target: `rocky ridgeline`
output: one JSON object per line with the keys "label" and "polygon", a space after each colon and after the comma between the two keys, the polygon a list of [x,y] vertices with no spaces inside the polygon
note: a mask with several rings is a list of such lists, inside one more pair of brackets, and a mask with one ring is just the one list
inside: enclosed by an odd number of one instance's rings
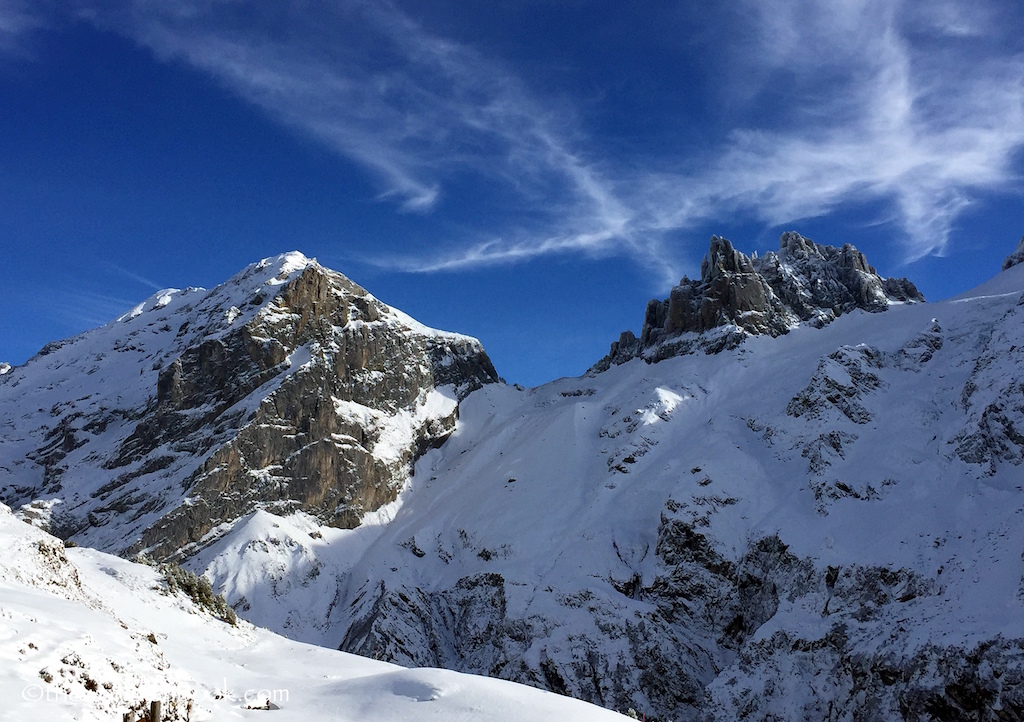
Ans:
{"label": "rocky ridgeline", "polygon": [[35,510],[52,510],[50,522],[59,533],[107,550],[166,557],[193,550],[213,529],[259,507],[307,511],[332,526],[356,527],[364,514],[394,499],[417,455],[453,431],[458,399],[498,376],[476,339],[429,330],[379,301],[350,280],[296,253],[254,264],[215,290],[164,291],[109,325],[46,348],[26,364],[6,375],[0,399],[0,422],[17,431],[0,446],[0,498],[15,506],[35,501]]}
{"label": "rocky ridgeline", "polygon": [[711,354],[738,345],[748,334],[780,336],[802,322],[820,328],[842,314],[858,308],[873,312],[884,311],[892,303],[922,302],[924,298],[907,278],[882,278],[855,247],[847,243],[841,248],[819,245],[793,231],[782,234],[779,251],[751,257],[736,250],[728,240],[713,235],[708,253],[702,261],[700,280],[683,279],[666,300],[649,301],[640,337],[627,330],[592,370],[601,371],[639,356],[652,361],[701,350]]}
{"label": "rocky ridgeline", "polygon": [[1023,236],[1015,251],[1006,258],[1002,265],[1002,270],[1006,270],[1014,266],[1024,262],[1024,238]]}

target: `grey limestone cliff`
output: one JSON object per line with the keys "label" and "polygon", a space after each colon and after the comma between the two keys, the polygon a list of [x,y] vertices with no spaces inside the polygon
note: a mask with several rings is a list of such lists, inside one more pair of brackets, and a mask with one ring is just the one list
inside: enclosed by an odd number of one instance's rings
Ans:
{"label": "grey limestone cliff", "polygon": [[872,312],[884,311],[892,303],[921,302],[924,298],[907,278],[882,278],[854,246],[847,244],[840,248],[820,245],[792,231],[782,234],[779,251],[750,257],[735,249],[730,241],[713,235],[697,281],[685,277],[671,291],[668,299],[649,301],[639,339],[628,330],[612,346],[608,355],[593,367],[596,372],[638,356],[652,361],[697,350],[712,353],[738,345],[748,335],[781,335],[802,322],[819,327],[856,308]]}
{"label": "grey limestone cliff", "polygon": [[215,290],[164,291],[113,323],[69,340],[50,344],[27,364],[6,374],[0,401],[0,422],[17,431],[0,444],[0,498],[16,506],[44,497],[54,500],[53,530],[107,550],[164,557],[191,552],[221,526],[257,508],[306,512],[332,526],[355,527],[364,515],[395,498],[417,456],[453,431],[458,402],[470,391],[498,379],[489,359],[476,339],[429,329],[382,303],[347,278],[295,253],[254,264]]}

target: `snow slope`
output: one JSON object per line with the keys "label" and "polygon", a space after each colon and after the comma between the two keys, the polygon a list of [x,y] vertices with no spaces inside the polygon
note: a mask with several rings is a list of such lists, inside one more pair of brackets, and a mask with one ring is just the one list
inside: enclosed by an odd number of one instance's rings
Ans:
{"label": "snow slope", "polygon": [[[673,719],[886,718],[920,709],[947,720],[1024,701],[1023,671],[1024,507],[1024,268],[1015,266],[973,292],[947,302],[891,306],[884,314],[851,311],[821,330],[802,326],[779,338],[753,337],[722,354],[680,356],[651,365],[636,359],[591,377],[560,380],[535,389],[487,386],[463,401],[457,431],[444,446],[419,459],[411,483],[379,524],[353,531],[317,530],[301,517],[251,516],[195,559],[252,620],[301,638],[410,664],[451,667],[535,684],[619,709],[630,706]],[[986,693],[953,697],[948,690],[960,684]]]}
{"label": "snow slope", "polygon": [[[592,375],[525,390],[492,383],[460,401],[454,435],[420,458],[397,499],[374,507],[354,530],[325,526],[316,509],[261,502],[219,519],[186,549],[191,569],[206,572],[244,618],[294,639],[408,665],[468,671],[554,690],[610,708],[677,720],[870,719],[1024,719],[1024,318],[1024,269],[1011,267],[971,293],[937,304],[892,304],[882,314],[849,309],[822,329],[800,324],[779,337],[750,336],[732,324],[711,330],[742,342],[649,364],[637,358]],[[125,511],[100,502],[113,471],[103,465],[150,414],[158,372],[183,352],[167,313],[185,314],[196,339],[215,338],[251,313],[276,313],[263,287],[292,280],[307,260],[288,255],[252,266],[219,290],[160,294],[113,324],[50,348],[30,364],[0,376],[0,470],[5,498],[31,502],[21,516],[59,522],[65,508],[94,515],[81,540],[120,550],[162,510]],[[209,691],[216,668],[252,670],[268,686],[282,665],[300,678],[335,654],[282,641],[201,621],[224,644],[199,651],[214,662],[186,662],[187,642],[172,666],[132,634],[173,632],[162,620],[141,615],[102,641],[143,658],[135,677],[110,681],[122,705],[153,679],[167,689]],[[444,388],[427,388],[410,404],[377,408],[320,391],[323,374],[292,395],[342,425],[323,438],[338,448],[362,447],[361,428],[376,440],[371,454],[397,464],[418,427],[455,414],[455,398]],[[78,592],[62,563],[54,566],[67,603],[92,610],[153,585],[152,571],[105,558],[114,575],[91,572],[95,552],[70,551],[84,584]],[[39,601],[47,588],[23,589],[32,563],[13,555],[10,600],[26,599],[10,625],[46,625],[53,653],[44,664],[83,674],[58,643],[76,635],[75,613]],[[170,465],[148,474],[143,460],[132,461],[133,484],[171,505],[182,500],[181,481],[202,459],[181,448]],[[368,682],[373,695],[415,707],[404,681],[421,673],[397,672],[403,681]],[[303,688],[316,712],[342,679]],[[243,481],[289,485],[279,466],[265,466]],[[288,379],[319,358],[310,345],[294,352]],[[388,318],[406,333],[434,335],[392,309]],[[244,411],[263,403],[276,380],[239,402]],[[17,667],[16,684],[35,680],[41,666]],[[162,611],[183,602],[147,598],[144,607]],[[296,438],[296,429],[281,424],[273,443]],[[257,436],[241,450],[250,459],[262,449]],[[294,663],[286,649],[304,650],[311,663]],[[345,327],[357,335],[367,322],[355,317]],[[247,680],[229,681],[237,702]],[[85,659],[92,641],[70,650]],[[224,495],[251,487],[231,482]]]}
{"label": "snow slope", "polygon": [[271,702],[276,708],[273,720],[381,720],[419,722],[427,720],[498,720],[530,722],[541,719],[587,722],[621,719],[618,715],[577,701],[519,685],[435,669],[409,669],[291,641],[241,621],[235,628],[207,615],[184,596],[165,593],[157,570],[88,549],[65,549],[62,542],[16,519],[5,505],[0,510],[0,631],[0,694],[5,701],[0,718],[25,722],[61,719],[109,721],[147,700],[161,699],[165,719],[184,720],[191,702],[190,720],[262,719],[263,712],[251,709]]}

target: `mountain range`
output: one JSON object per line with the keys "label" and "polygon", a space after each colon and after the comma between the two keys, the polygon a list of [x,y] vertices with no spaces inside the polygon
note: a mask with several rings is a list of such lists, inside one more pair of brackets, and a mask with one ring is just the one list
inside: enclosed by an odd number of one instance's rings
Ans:
{"label": "mountain range", "polygon": [[296,640],[406,666],[450,669],[517,682],[660,720],[1024,719],[1024,475],[1024,241],[990,282],[957,298],[928,304],[909,280],[882,277],[853,246],[830,248],[790,232],[775,252],[750,258],[714,236],[700,273],[647,305],[639,335],[626,331],[585,375],[527,389],[502,383],[478,340],[426,328],[342,276],[295,252],[260,261],[213,290],[163,290],[108,325],[50,345],[22,366],[0,370],[0,499],[42,532],[127,558],[178,562],[207,577],[243,619]]}

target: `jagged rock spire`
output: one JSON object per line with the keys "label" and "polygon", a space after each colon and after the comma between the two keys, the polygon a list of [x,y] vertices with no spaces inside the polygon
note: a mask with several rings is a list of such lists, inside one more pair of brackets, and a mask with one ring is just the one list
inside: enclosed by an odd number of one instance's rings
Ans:
{"label": "jagged rock spire", "polygon": [[[641,354],[656,360],[692,349],[695,345],[711,351],[735,345],[747,334],[780,336],[802,322],[819,328],[844,313],[858,308],[873,312],[884,311],[890,304],[924,301],[915,286],[905,278],[882,278],[855,247],[849,243],[839,248],[820,245],[794,231],[782,234],[779,251],[750,257],[735,249],[730,241],[716,235],[711,238],[708,254],[702,259],[700,280],[682,279],[666,299],[649,301],[640,338],[625,333],[613,346],[609,355],[595,366],[596,371]],[[732,328],[730,332],[688,343],[670,347],[665,343],[685,336]],[[659,348],[653,356],[645,350]]]}

